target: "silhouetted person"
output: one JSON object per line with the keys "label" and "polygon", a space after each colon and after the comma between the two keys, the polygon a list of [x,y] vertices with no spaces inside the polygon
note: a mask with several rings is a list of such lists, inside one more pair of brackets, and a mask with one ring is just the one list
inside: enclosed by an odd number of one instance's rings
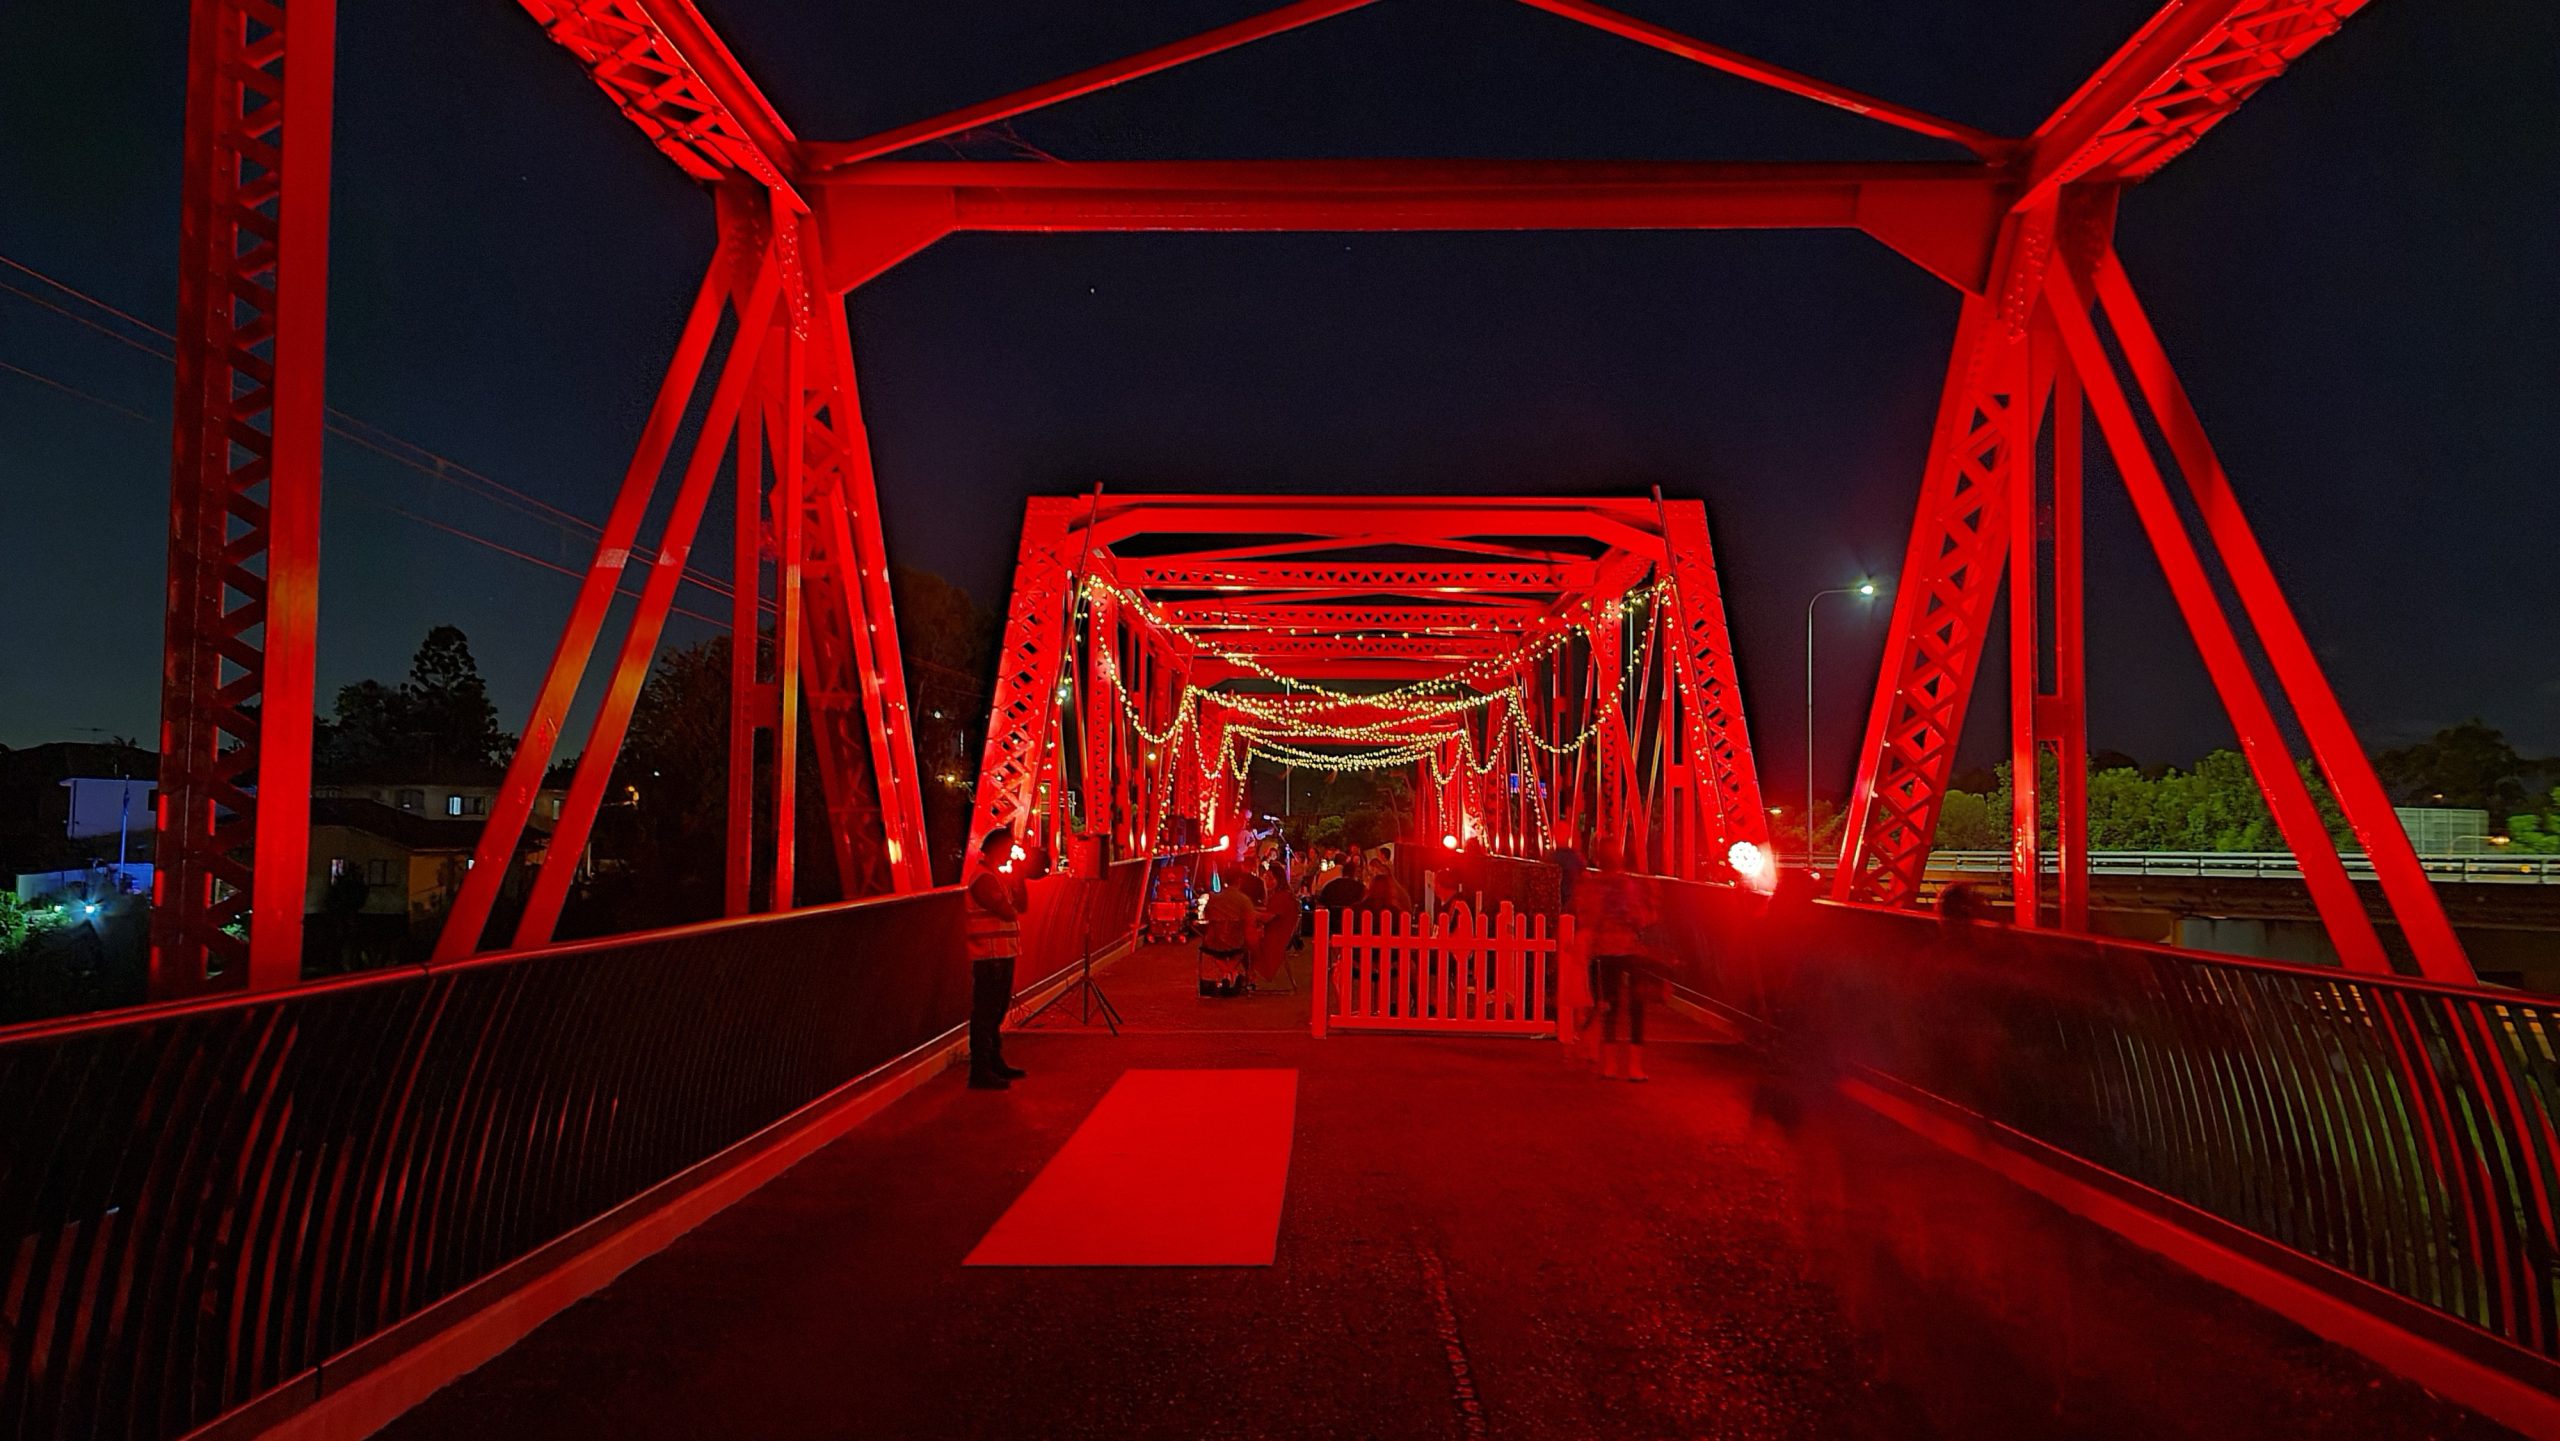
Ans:
{"label": "silhouetted person", "polygon": [[[1647,1080],[1642,1063],[1643,1027],[1643,979],[1638,970],[1651,945],[1648,935],[1656,923],[1652,900],[1642,881],[1622,868],[1622,853],[1614,839],[1603,837],[1593,847],[1590,866],[1576,882],[1576,929],[1587,931],[1593,960],[1594,990],[1605,1006],[1603,1076],[1636,1082]],[[1622,1019],[1628,1029],[1622,1049],[1617,1031]]]}
{"label": "silhouetted person", "polygon": [[1233,866],[1223,874],[1221,888],[1210,896],[1204,909],[1204,930],[1200,946],[1200,986],[1203,995],[1232,995],[1241,989],[1246,977],[1247,956],[1259,916],[1260,904],[1243,883],[1248,879],[1241,866]]}
{"label": "silhouetted person", "polygon": [[1285,964],[1287,950],[1297,933],[1302,917],[1300,902],[1290,886],[1277,857],[1272,856],[1263,875],[1264,898],[1260,916],[1260,928],[1254,939],[1251,978],[1257,984],[1267,979]]}
{"label": "silhouetted person", "polygon": [[1005,1063],[1001,1051],[1001,1025],[1012,996],[1015,966],[1020,944],[1020,919],[1027,906],[1027,883],[1015,869],[1012,828],[1001,825],[987,835],[970,864],[964,891],[967,952],[972,972],[972,1003],[970,1021],[970,1088],[1002,1090],[1026,1073]]}
{"label": "silhouetted person", "polygon": [[1411,912],[1415,904],[1393,873],[1392,861],[1382,853],[1373,853],[1368,868],[1369,872],[1359,904],[1362,909],[1381,912]]}

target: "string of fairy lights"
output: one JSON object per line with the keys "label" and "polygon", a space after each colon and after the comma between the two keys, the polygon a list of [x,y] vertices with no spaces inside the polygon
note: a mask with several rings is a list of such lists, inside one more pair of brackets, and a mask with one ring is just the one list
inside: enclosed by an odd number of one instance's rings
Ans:
{"label": "string of fairy lights", "polygon": [[[1672,579],[1667,575],[1617,598],[1584,606],[1578,613],[1531,620],[1520,647],[1470,660],[1447,672],[1376,693],[1347,692],[1278,671],[1254,655],[1233,650],[1168,614],[1143,594],[1100,576],[1087,576],[1078,600],[1112,602],[1205,655],[1281,687],[1280,695],[1226,692],[1185,683],[1175,698],[1171,716],[1160,728],[1148,725],[1145,704],[1130,691],[1113,647],[1103,647],[1094,659],[1132,733],[1155,752],[1178,751],[1190,738],[1199,775],[1198,808],[1204,829],[1213,824],[1214,792],[1222,771],[1243,786],[1256,759],[1325,772],[1381,771],[1426,764],[1435,786],[1444,788],[1462,772],[1485,777],[1514,757],[1533,770],[1535,752],[1559,759],[1577,756],[1620,709],[1614,689],[1601,695],[1590,721],[1571,739],[1549,741],[1527,723],[1530,707],[1522,676],[1579,636],[1589,639],[1600,625],[1615,625],[1670,593]],[[1213,746],[1200,715],[1209,702],[1222,706],[1246,721],[1223,726]],[[1491,733],[1479,754],[1467,715],[1498,703]],[[1551,835],[1554,821],[1542,786],[1527,787],[1538,827]],[[1166,765],[1157,776],[1158,814],[1170,813],[1176,766]],[[1470,621],[1443,631],[1484,631],[1484,621]],[[1351,719],[1342,712],[1386,712],[1371,719]],[[1364,745],[1360,750],[1314,750],[1317,746]]]}

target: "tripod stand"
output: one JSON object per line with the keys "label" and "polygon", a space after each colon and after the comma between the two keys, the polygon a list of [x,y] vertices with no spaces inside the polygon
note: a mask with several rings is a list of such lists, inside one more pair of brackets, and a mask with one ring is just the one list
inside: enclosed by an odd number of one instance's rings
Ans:
{"label": "tripod stand", "polygon": [[[1098,1014],[1116,1038],[1124,1019],[1093,977],[1092,915],[1089,911],[1081,918],[1081,963],[1077,979],[1063,988],[1021,1022],[1021,1028],[1028,1028],[1054,1007],[1073,996],[1078,1002],[1079,1024],[1090,1026]],[[1152,861],[1141,877],[1137,917],[1128,942],[1133,952],[1139,944],[1145,917],[1149,882],[1152,878],[1153,866]]]}

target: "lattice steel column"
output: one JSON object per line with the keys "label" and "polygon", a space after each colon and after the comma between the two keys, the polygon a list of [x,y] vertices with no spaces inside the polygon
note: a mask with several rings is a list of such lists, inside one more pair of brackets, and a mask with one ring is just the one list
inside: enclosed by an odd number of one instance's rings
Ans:
{"label": "lattice steel column", "polygon": [[1703,503],[1692,499],[1661,502],[1678,648],[1676,665],[1668,676],[1681,688],[1688,762],[1699,797],[1700,823],[1711,841],[1704,859],[1709,866],[1724,867],[1729,844],[1747,839],[1766,851],[1769,843],[1766,811],[1757,777]]}
{"label": "lattice steel column", "polygon": [[1055,691],[1068,649],[1072,555],[1068,543],[1069,522],[1088,508],[1086,497],[1031,497],[1026,506],[970,832],[970,854],[997,825],[1027,826],[1044,757]]}
{"label": "lattice steel column", "polygon": [[[316,628],[335,0],[198,0],[191,6],[170,530],[151,988],[158,997],[298,982],[307,861]],[[245,918],[245,940],[225,930]]]}
{"label": "lattice steel column", "polygon": [[2007,221],[1998,246],[1991,291],[1965,300],[1909,545],[1896,584],[1894,612],[1851,803],[1834,893],[1841,899],[1907,906],[1917,897],[2004,570],[2014,466],[2031,457],[2023,398],[2027,386],[2026,337],[2053,241],[2055,210],[2049,204]]}
{"label": "lattice steel column", "polygon": [[[859,695],[861,732],[868,757],[867,774],[888,869],[886,889],[904,892],[930,887],[931,870],[911,712],[869,443],[862,415],[844,302],[822,291],[811,297],[813,347],[807,382],[812,389],[807,505],[809,528],[828,549],[850,649],[852,691]],[[785,242],[802,228],[794,224],[781,232]],[[872,890],[847,887],[848,896]]]}

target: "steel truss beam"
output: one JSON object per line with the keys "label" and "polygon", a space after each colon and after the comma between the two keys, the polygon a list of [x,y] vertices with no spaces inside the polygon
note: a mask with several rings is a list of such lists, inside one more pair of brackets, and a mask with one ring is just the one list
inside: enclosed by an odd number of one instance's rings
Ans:
{"label": "steel truss beam", "polygon": [[1991,297],[1968,296],[1960,313],[1955,351],[1938,410],[1913,528],[1896,584],[1893,614],[1852,797],[1835,889],[1842,898],[1905,906],[1916,901],[2006,559],[2007,513],[2019,459],[2025,452],[2026,337],[2053,239],[2055,213],[2050,207],[2013,218],[2003,230]]}
{"label": "steel truss beam", "polygon": [[1680,873],[1693,876],[1724,862],[1728,846],[1746,840],[1766,851],[1769,843],[1767,820],[1745,725],[1742,698],[1703,504],[1694,500],[1662,501],[1664,562],[1674,584],[1670,604],[1678,644],[1672,676],[1680,702],[1685,763],[1695,771],[1704,793],[1694,823],[1682,832],[1704,843],[1704,854],[1690,852]]}
{"label": "steel truss beam", "polygon": [[899,228],[907,254],[951,232],[1596,230],[1782,228],[1859,229],[1954,285],[1977,288],[2011,181],[2005,172],[1978,165],[1796,165],[1418,160],[1354,161],[1064,162],[871,162],[830,176],[820,202],[835,227]]}
{"label": "steel truss beam", "polygon": [[1196,565],[1179,560],[1123,559],[1116,566],[1125,583],[1143,589],[1322,593],[1352,595],[1402,593],[1453,598],[1475,594],[1551,594],[1589,589],[1597,568],[1587,561],[1552,565],[1507,563],[1320,563],[1254,562]]}
{"label": "steel truss beam", "polygon": [[[807,525],[812,535],[810,625],[812,715],[839,855],[863,852],[878,832],[881,867],[860,863],[844,871],[846,896],[924,889],[933,883],[922,801],[923,781],[914,752],[912,718],[869,441],[863,420],[845,305],[812,279],[798,301],[809,329],[804,405],[809,411]],[[804,233],[801,252],[809,255],[818,237]]]}
{"label": "steel truss beam", "polygon": [[1181,601],[1158,607],[1167,615],[1190,628],[1204,630],[1246,629],[1268,631],[1353,632],[1392,629],[1408,633],[1521,632],[1545,609],[1535,605],[1338,605],[1273,603],[1241,604],[1219,601]]}
{"label": "steel truss beam", "polygon": [[1040,768],[1051,744],[1049,727],[1068,650],[1069,619],[1076,603],[1073,572],[1079,555],[1069,534],[1071,520],[1084,510],[1083,498],[1034,497],[1027,505],[997,670],[987,741],[978,779],[969,843],[971,851],[998,825],[1024,826],[1033,819]]}
{"label": "steel truss beam", "polygon": [[[288,986],[300,981],[315,676],[335,0],[193,0],[190,21],[169,555],[150,990],[157,997]],[[245,940],[228,929],[246,920]]]}
{"label": "steel truss beam", "polygon": [[2145,179],[2172,160],[2366,4],[2368,0],[2171,0],[2031,136],[2020,209],[2047,203],[2058,186],[2075,181],[2126,182]]}
{"label": "steel truss beam", "polygon": [[1992,161],[2005,157],[2018,143],[1967,126],[1810,77],[1737,52],[1674,32],[1585,0],[1521,0],[1527,5],[1717,70],[1916,133],[1961,145]]}
{"label": "steel truss beam", "polygon": [[1517,636],[1367,635],[1352,633],[1268,634],[1221,639],[1218,644],[1222,652],[1269,661],[1300,657],[1354,661],[1383,660],[1432,660],[1462,662],[1517,649]]}
{"label": "steel truss beam", "polygon": [[787,209],[806,210],[793,185],[797,144],[786,124],[688,0],[518,0],[550,38],[571,52],[615,105],[664,154],[694,179],[713,182],[741,176],[769,188]]}

